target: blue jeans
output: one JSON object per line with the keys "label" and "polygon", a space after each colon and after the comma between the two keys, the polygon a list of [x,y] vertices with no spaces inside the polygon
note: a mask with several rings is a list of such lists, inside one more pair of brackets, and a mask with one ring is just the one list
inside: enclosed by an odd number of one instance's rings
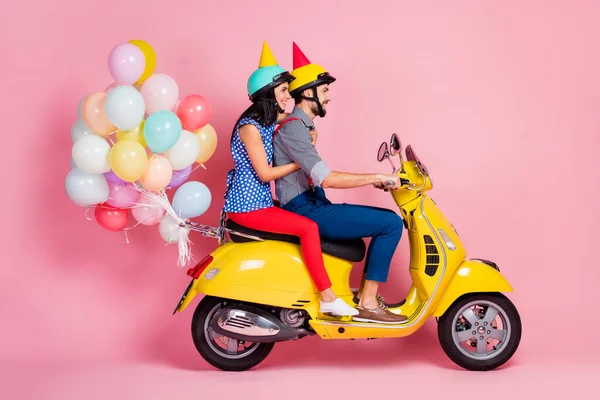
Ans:
{"label": "blue jeans", "polygon": [[283,208],[289,211],[299,214],[316,222],[319,228],[319,232],[322,238],[336,240],[347,240],[368,237],[372,238],[367,251],[365,266],[366,279],[386,283],[392,258],[403,233],[403,223],[401,218],[392,210],[368,206],[348,204],[334,204],[326,198],[324,191],[318,186],[314,192],[309,190],[299,195],[286,204]]}

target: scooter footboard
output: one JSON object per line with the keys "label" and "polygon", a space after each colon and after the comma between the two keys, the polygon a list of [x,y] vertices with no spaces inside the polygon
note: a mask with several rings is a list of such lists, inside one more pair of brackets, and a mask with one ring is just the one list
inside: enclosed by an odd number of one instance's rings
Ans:
{"label": "scooter footboard", "polygon": [[476,260],[465,260],[458,268],[448,284],[434,311],[433,316],[438,317],[444,314],[447,309],[461,296],[468,293],[495,292],[512,292],[513,288],[497,269],[492,265]]}

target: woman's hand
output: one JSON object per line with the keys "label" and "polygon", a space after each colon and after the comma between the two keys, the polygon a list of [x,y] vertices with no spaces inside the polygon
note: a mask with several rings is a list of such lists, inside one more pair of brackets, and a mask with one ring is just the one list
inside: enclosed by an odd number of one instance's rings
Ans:
{"label": "woman's hand", "polygon": [[316,147],[318,136],[318,131],[315,129],[314,129],[310,131],[311,141],[314,147]]}
{"label": "woman's hand", "polygon": [[239,128],[239,133],[240,139],[244,145],[251,163],[258,176],[262,182],[268,182],[285,176],[297,170],[299,167],[296,163],[292,163],[277,167],[273,167],[269,164],[260,133],[257,127],[251,124],[245,124]]}

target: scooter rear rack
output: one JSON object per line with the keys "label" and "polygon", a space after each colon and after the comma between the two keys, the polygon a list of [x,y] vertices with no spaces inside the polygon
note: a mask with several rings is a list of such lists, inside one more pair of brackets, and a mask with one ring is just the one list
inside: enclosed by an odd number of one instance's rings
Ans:
{"label": "scooter rear rack", "polygon": [[221,212],[220,222],[219,227],[214,227],[189,221],[185,221],[184,223],[179,223],[180,227],[201,233],[203,236],[218,239],[220,245],[226,242],[225,237],[225,233],[233,234],[237,236],[245,237],[253,240],[260,241],[264,241],[265,239],[255,236],[235,231],[225,227],[225,214]]}

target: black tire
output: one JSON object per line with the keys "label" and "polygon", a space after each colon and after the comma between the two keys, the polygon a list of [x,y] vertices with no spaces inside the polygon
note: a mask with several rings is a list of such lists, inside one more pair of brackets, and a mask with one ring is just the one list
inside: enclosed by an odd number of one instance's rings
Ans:
{"label": "black tire", "polygon": [[[486,371],[495,369],[506,363],[515,353],[520,343],[522,328],[520,316],[516,308],[508,298],[500,293],[476,293],[466,295],[456,300],[452,306],[440,317],[438,325],[438,337],[442,348],[448,357],[457,365],[470,371]],[[501,348],[491,347],[497,353],[484,356],[470,355],[465,354],[466,350],[461,350],[462,346],[455,341],[455,333],[458,334],[456,322],[462,310],[468,305],[474,302],[491,303],[500,310],[501,318],[505,318],[509,328],[503,341],[496,344]],[[471,329],[478,329],[469,324],[470,328],[463,331],[471,331],[467,335],[472,333]],[[487,329],[480,325],[480,329]]]}
{"label": "black tire", "polygon": [[[205,325],[214,312],[217,307],[222,305],[228,300],[209,296],[205,296],[199,303],[195,310],[192,320],[191,328],[194,345],[202,357],[210,364],[215,367],[224,371],[243,371],[251,369],[261,363],[269,354],[274,346],[274,343],[257,343],[253,344],[254,350],[250,352],[245,356],[238,358],[229,358],[214,350],[214,343],[211,338],[206,335]],[[213,347],[209,344],[209,340],[213,343]]]}

